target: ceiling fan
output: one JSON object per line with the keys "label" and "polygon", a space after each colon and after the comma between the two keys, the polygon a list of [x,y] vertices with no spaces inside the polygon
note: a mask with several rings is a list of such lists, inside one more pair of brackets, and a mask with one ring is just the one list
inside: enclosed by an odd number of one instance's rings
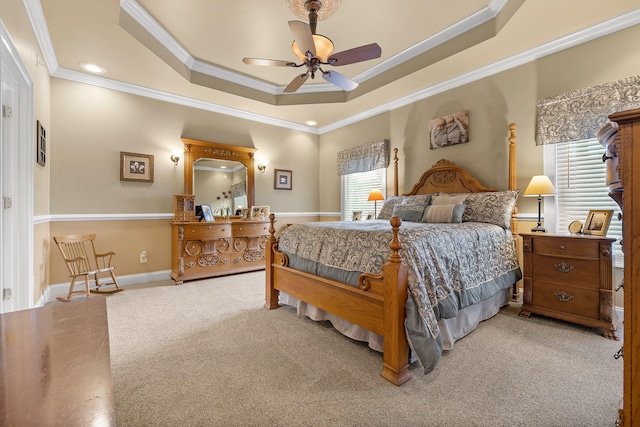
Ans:
{"label": "ceiling fan", "polygon": [[335,71],[326,71],[321,68],[322,65],[340,66],[364,61],[381,57],[381,46],[376,43],[366,45],[339,52],[334,54],[332,41],[324,36],[316,34],[316,29],[319,11],[322,5],[321,1],[315,0],[310,0],[305,2],[305,8],[309,13],[309,24],[299,21],[288,21],[289,27],[294,39],[292,50],[303,62],[299,64],[290,61],[253,58],[244,58],[243,62],[251,65],[297,67],[306,66],[306,72],[295,77],[284,90],[284,93],[294,93],[310,77],[315,79],[315,72],[320,71],[324,79],[346,91],[351,91],[357,87],[358,83]]}

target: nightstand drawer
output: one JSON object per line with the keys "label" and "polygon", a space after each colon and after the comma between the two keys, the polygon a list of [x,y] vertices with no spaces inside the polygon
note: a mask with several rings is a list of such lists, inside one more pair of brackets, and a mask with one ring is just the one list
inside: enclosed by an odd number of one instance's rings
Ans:
{"label": "nightstand drawer", "polygon": [[557,311],[594,319],[599,319],[599,292],[600,291],[540,282],[534,282],[533,286],[532,305]]}
{"label": "nightstand drawer", "polygon": [[598,264],[589,259],[578,259],[564,258],[534,254],[533,257],[533,268],[535,280],[539,281],[572,285],[593,289],[599,289],[600,283]]}
{"label": "nightstand drawer", "polygon": [[538,254],[557,255],[563,257],[583,257],[595,259],[599,259],[599,243],[597,240],[581,239],[570,239],[548,238],[536,238],[533,244],[533,253]]}

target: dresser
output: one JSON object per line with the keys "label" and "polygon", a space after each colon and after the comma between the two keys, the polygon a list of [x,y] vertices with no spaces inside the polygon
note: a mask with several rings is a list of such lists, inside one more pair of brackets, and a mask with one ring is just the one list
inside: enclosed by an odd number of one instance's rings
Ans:
{"label": "dresser", "polygon": [[171,277],[177,284],[181,284],[185,281],[249,271],[265,269],[265,249],[269,233],[269,222],[261,220],[241,220],[233,218],[229,220],[219,219],[214,222],[172,222],[172,264]]}
{"label": "dresser", "polygon": [[616,239],[603,236],[555,234],[549,233],[520,233],[523,239],[524,283],[523,303],[519,316],[529,317],[531,313],[538,314],[593,327],[601,328],[605,337],[618,340],[616,331],[618,320],[615,310],[613,284],[613,255],[612,244]]}

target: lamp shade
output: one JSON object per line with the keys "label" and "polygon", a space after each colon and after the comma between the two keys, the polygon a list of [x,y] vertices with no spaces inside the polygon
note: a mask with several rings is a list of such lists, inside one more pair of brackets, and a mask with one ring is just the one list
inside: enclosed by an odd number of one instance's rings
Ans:
{"label": "lamp shade", "polygon": [[368,201],[373,201],[384,200],[384,196],[382,195],[381,190],[380,190],[375,189],[371,191],[369,196]]}
{"label": "lamp shade", "polygon": [[549,178],[545,175],[539,175],[537,176],[533,176],[523,195],[523,196],[528,197],[535,197],[553,195],[557,193],[552,183]]}

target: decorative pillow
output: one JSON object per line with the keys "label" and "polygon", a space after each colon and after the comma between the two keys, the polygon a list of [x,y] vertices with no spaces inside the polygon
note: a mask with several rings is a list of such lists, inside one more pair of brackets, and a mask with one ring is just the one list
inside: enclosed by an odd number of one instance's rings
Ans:
{"label": "decorative pillow", "polygon": [[519,190],[507,190],[509,191],[469,193],[465,200],[466,209],[462,218],[463,222],[481,222],[494,224],[507,229],[511,229],[511,216],[518,196]]}
{"label": "decorative pillow", "polygon": [[423,216],[425,209],[425,204],[397,204],[394,209],[393,216],[399,216],[403,221],[416,222],[420,222]]}
{"label": "decorative pillow", "polygon": [[465,205],[459,204],[444,204],[440,205],[429,205],[425,210],[421,222],[428,223],[461,223],[463,215],[465,211]]}
{"label": "decorative pillow", "polygon": [[377,217],[379,219],[390,219],[393,214],[395,206],[403,202],[403,196],[392,196],[387,198],[384,203]]}
{"label": "decorative pillow", "polygon": [[466,198],[467,198],[468,194],[458,194],[460,193],[453,194],[439,193],[432,196],[431,201],[431,205],[449,205],[464,204]]}
{"label": "decorative pillow", "polygon": [[431,194],[425,194],[421,195],[416,195],[404,196],[402,204],[421,204],[426,206],[430,203],[432,196]]}

